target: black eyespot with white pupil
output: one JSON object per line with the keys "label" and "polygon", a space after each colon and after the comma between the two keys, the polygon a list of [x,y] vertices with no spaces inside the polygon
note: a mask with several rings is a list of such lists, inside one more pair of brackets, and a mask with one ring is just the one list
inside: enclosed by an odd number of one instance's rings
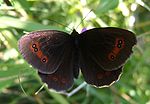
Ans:
{"label": "black eyespot with white pupil", "polygon": [[36,48],[36,44],[33,44],[32,47],[35,48]]}
{"label": "black eyespot with white pupil", "polygon": [[122,48],[122,45],[123,41],[122,40],[118,40],[117,48],[118,46],[118,48]]}
{"label": "black eyespot with white pupil", "polygon": [[122,40],[118,40],[118,44],[122,44],[123,43]]}
{"label": "black eyespot with white pupil", "polygon": [[44,56],[44,59],[43,57],[41,61],[44,63],[48,62],[47,61],[47,60]]}
{"label": "black eyespot with white pupil", "polygon": [[111,59],[114,60],[115,58],[115,56],[113,55],[111,55]]}
{"label": "black eyespot with white pupil", "polygon": [[122,47],[122,44],[117,44],[117,47],[120,48]]}
{"label": "black eyespot with white pupil", "polygon": [[38,52],[38,48],[34,48],[34,52]]}

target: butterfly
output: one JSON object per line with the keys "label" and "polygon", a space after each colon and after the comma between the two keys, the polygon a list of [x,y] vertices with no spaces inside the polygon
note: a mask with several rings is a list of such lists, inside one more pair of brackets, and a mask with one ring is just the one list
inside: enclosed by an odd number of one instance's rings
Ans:
{"label": "butterfly", "polygon": [[43,82],[47,83],[48,87],[57,91],[63,91],[67,90],[72,87],[74,82],[74,78],[78,78],[79,73],[81,69],[83,76],[85,81],[89,84],[98,87],[108,86],[117,81],[122,73],[122,69],[129,56],[133,53],[132,48],[137,43],[136,37],[134,33],[124,29],[112,27],[108,27],[104,28],[95,28],[85,31],[79,34],[75,29],[70,35],[68,33],[56,30],[44,30],[31,32],[26,35],[22,36],[19,42],[19,50],[25,60],[30,64],[37,70],[40,77]]}

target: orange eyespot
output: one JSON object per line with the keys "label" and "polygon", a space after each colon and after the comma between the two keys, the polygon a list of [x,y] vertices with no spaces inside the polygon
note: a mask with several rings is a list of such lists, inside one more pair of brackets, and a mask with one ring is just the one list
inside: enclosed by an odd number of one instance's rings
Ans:
{"label": "orange eyespot", "polygon": [[115,60],[116,57],[119,53],[124,47],[124,39],[122,38],[116,38],[115,45],[111,52],[108,54],[108,59],[112,61]]}
{"label": "orange eyespot", "polygon": [[107,77],[111,75],[111,72],[110,71],[106,71],[105,73],[105,77],[106,75]]}
{"label": "orange eyespot", "polygon": [[40,44],[37,42],[32,42],[30,46],[30,50],[35,54],[36,54],[39,59],[40,59],[42,63],[47,63],[48,61],[47,55],[46,57],[40,49]]}
{"label": "orange eyespot", "polygon": [[114,61],[116,57],[116,54],[115,54],[111,52],[110,54],[109,52],[108,58],[109,60]]}
{"label": "orange eyespot", "polygon": [[61,79],[62,84],[66,84],[67,82],[68,81],[64,78]]}
{"label": "orange eyespot", "polygon": [[122,39],[118,39],[118,44],[122,44],[123,42],[123,40]]}
{"label": "orange eyespot", "polygon": [[112,74],[111,73],[110,71],[106,71],[102,72],[98,72],[96,75],[97,79],[102,79],[106,77],[108,77]]}
{"label": "orange eyespot", "polygon": [[36,44],[32,44],[32,48],[36,48],[38,46]]}
{"label": "orange eyespot", "polygon": [[47,63],[48,61],[48,60],[47,56],[43,56],[41,59],[42,64],[43,63]]}
{"label": "orange eyespot", "polygon": [[121,48],[120,49],[124,48],[124,39],[122,38],[117,38],[115,43],[115,47],[117,48]]}
{"label": "orange eyespot", "polygon": [[39,43],[37,42],[33,42],[35,43],[31,43],[30,48],[30,49],[34,54],[34,52],[38,52],[39,50]]}
{"label": "orange eyespot", "polygon": [[122,48],[122,44],[117,44],[118,49],[119,48]]}
{"label": "orange eyespot", "polygon": [[34,52],[38,52],[38,49],[36,48],[34,48]]}
{"label": "orange eyespot", "polygon": [[58,77],[57,76],[53,76],[52,79],[53,81],[57,82],[58,81]]}
{"label": "orange eyespot", "polygon": [[99,73],[98,72],[96,76],[97,78],[98,79],[102,79],[104,77],[104,73],[100,72]]}

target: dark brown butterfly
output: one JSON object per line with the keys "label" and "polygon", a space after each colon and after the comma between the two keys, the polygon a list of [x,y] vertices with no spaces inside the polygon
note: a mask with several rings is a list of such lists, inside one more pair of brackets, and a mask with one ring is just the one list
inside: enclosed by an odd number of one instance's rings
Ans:
{"label": "dark brown butterfly", "polygon": [[38,70],[38,74],[39,74],[43,82],[47,83],[49,88],[55,89],[57,91],[61,91],[69,89],[73,85],[74,79],[78,77],[79,72],[79,68],[80,68],[84,78],[87,83],[93,85],[97,87],[108,86],[119,79],[119,77],[121,74],[123,65],[132,53],[132,48],[136,43],[136,39],[135,34],[127,30],[111,27],[105,28],[97,28],[91,29],[79,34],[74,29],[71,35],[61,31],[52,30],[48,30],[38,31],[32,32],[22,37],[19,41],[19,49],[25,60]]}

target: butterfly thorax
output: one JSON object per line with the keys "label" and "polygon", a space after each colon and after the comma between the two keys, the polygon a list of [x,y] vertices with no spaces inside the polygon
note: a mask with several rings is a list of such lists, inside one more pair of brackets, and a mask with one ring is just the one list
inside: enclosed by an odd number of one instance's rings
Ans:
{"label": "butterfly thorax", "polygon": [[72,39],[73,38],[75,46],[78,47],[79,41],[79,33],[74,29],[72,33],[71,34]]}

